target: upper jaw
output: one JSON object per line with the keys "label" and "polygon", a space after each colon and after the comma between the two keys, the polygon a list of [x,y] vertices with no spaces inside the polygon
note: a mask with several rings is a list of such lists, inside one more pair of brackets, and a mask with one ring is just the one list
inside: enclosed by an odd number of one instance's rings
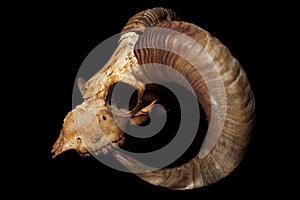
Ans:
{"label": "upper jaw", "polygon": [[99,156],[97,155],[103,154],[107,154],[113,150],[117,148],[121,145],[124,144],[125,140],[125,138],[123,135],[122,137],[118,139],[108,143],[100,148],[93,151],[92,151],[94,155]]}

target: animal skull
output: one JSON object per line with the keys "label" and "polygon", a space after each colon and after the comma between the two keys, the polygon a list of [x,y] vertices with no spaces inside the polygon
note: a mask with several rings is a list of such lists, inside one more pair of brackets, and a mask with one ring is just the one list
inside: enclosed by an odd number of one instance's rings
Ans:
{"label": "animal skull", "polygon": [[[136,174],[142,179],[152,184],[173,189],[189,189],[201,187],[218,181],[230,173],[240,162],[246,150],[254,120],[255,100],[245,73],[237,60],[231,55],[229,51],[220,41],[213,37],[209,33],[193,24],[180,21],[172,10],[163,8],[153,8],[141,12],[132,17],[123,29],[119,44],[112,56],[104,67],[86,82],[79,80],[79,87],[83,94],[84,102],[72,110],[66,117],[59,137],[55,143],[52,150],[54,157],[70,149],[75,149],[82,155],[106,153],[124,143],[124,131],[123,127],[129,120],[138,125],[145,121],[154,104],[160,101],[154,93],[146,94],[148,89],[145,84],[149,81],[149,74],[154,73],[161,78],[169,77],[165,74],[162,74],[154,67],[149,70],[140,67],[144,64],[159,63],[170,66],[184,76],[190,83],[198,98],[207,116],[209,125],[213,130],[219,128],[221,134],[217,137],[214,132],[207,134],[205,142],[198,155],[188,162],[178,167],[154,170]],[[120,109],[109,104],[108,99],[110,87],[119,82],[124,82],[136,88],[138,93],[138,99],[136,105],[130,110]],[[129,168],[138,167],[148,167],[141,163],[115,151],[114,156],[123,164]],[[166,51],[167,47],[176,51],[187,52],[188,61],[172,52]],[[222,127],[217,121],[219,116],[215,113],[220,109],[224,110],[224,123]],[[182,35],[192,38],[191,42],[186,42]],[[218,80],[223,84],[224,88],[219,87]],[[215,78],[215,74],[219,74],[220,79]],[[177,79],[171,77],[168,81]],[[224,97],[219,94],[224,91]],[[192,62],[197,64],[196,69]],[[199,43],[201,48],[196,47]]]}

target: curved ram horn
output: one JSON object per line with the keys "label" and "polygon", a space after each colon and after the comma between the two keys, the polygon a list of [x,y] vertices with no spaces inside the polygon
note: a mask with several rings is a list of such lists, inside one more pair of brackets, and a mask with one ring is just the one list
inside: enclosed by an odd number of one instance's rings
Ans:
{"label": "curved ram horn", "polygon": [[[179,167],[163,169],[145,173],[137,173],[138,176],[144,180],[155,185],[162,186],[173,189],[187,189],[196,188],[214,183],[229,174],[240,162],[244,155],[249,140],[250,132],[253,126],[255,105],[254,96],[251,90],[248,80],[244,71],[237,60],[231,55],[228,49],[206,31],[192,24],[173,21],[175,22],[162,22],[157,25],[157,28],[146,29],[137,42],[134,51],[140,65],[146,64],[157,63],[163,64],[172,67],[186,77],[191,84],[209,120],[209,125],[211,130],[216,130],[220,128],[220,123],[215,123],[221,116],[216,116],[212,120],[211,115],[212,103],[222,102],[221,96],[211,94],[212,90],[219,90],[216,88],[208,89],[208,82],[217,78],[212,74],[219,74],[224,86],[226,98],[225,104],[220,106],[225,106],[225,120],[221,130],[221,134],[218,138],[215,132],[210,132],[205,139],[205,143],[202,147],[198,155],[188,162]],[[155,76],[159,78],[165,77],[160,70],[153,66],[148,68],[143,68],[142,76]],[[176,48],[176,52],[187,52],[185,57],[189,57],[189,62],[170,51],[162,50]],[[195,43],[186,43],[185,35],[192,38]],[[193,66],[189,63],[199,64],[199,66]],[[163,30],[175,30],[173,32]],[[123,161],[124,166],[128,164]],[[213,141],[215,137],[218,141]],[[182,34],[176,34],[177,31]],[[160,41],[164,41],[163,45]],[[199,74],[197,70],[201,71]]]}
{"label": "curved ram horn", "polygon": [[[152,29],[146,30],[142,27],[145,31],[135,45],[135,55],[140,65],[152,63],[158,63],[173,67],[187,78],[196,92],[198,98],[209,120],[211,115],[211,104],[213,99],[214,103],[222,101],[216,96],[212,98],[207,87],[208,80],[204,80],[203,76],[204,70],[201,75],[189,63],[173,53],[161,49],[172,49],[172,45],[181,48],[178,52],[189,52],[188,57],[196,62],[214,70],[220,75],[225,87],[226,99],[226,117],[221,134],[217,141],[213,142],[211,138],[215,138],[214,132],[210,133],[206,138],[206,143],[197,156],[187,163],[179,167],[165,169],[144,173],[137,173],[138,176],[144,180],[155,185],[176,189],[185,189],[196,188],[216,182],[230,173],[240,162],[245,152],[249,139],[251,129],[253,125],[255,104],[254,97],[245,73],[237,60],[231,55],[229,51],[220,41],[213,37],[206,31],[200,28],[195,25],[183,22],[160,22],[156,27],[177,31],[193,39],[194,43],[185,44],[185,38],[180,38],[179,34],[170,35],[168,31],[163,31]],[[149,73],[152,75],[161,73],[153,67],[148,73],[145,69],[140,77]],[[199,52],[195,43],[199,44],[204,49],[206,53]],[[123,158],[122,162],[125,166],[130,165],[130,161]],[[220,124],[208,122],[210,126],[217,126]],[[204,156],[203,152],[213,148]],[[142,14],[134,19],[139,18],[143,18]],[[180,44],[174,44],[179,41],[184,41]],[[130,19],[128,25],[133,23]],[[161,74],[157,76],[163,77],[165,75]],[[163,45],[159,42],[166,41]],[[152,14],[155,15],[154,9]]]}
{"label": "curved ram horn", "polygon": [[[122,35],[118,46],[111,58],[103,68],[84,84],[84,102],[72,110],[65,119],[61,134],[55,144],[52,151],[56,156],[66,150],[74,149],[86,156],[87,152],[94,154],[105,153],[113,146],[117,146],[123,143],[124,132],[121,126],[126,123],[126,116],[121,123],[114,122],[112,107],[108,105],[107,98],[111,86],[118,82],[124,82],[138,89],[140,98],[145,90],[145,85],[153,77],[168,82],[172,81],[182,85],[177,78],[163,74],[157,65],[151,63],[156,63],[171,67],[186,78],[197,97],[207,116],[209,126],[205,139],[199,152],[195,157],[183,165],[174,168],[154,169],[117,151],[112,154],[124,165],[130,169],[147,168],[147,172],[136,173],[140,178],[152,184],[173,189],[189,189],[196,188],[214,183],[221,179],[233,171],[243,158],[250,138],[250,134],[254,121],[255,100],[246,75],[239,63],[220,41],[213,37],[206,31],[192,24],[178,21],[175,13],[169,9],[161,8],[154,8],[139,13],[131,18],[122,30]],[[130,114],[136,114],[144,109],[138,104]],[[151,66],[144,69],[144,65]]]}

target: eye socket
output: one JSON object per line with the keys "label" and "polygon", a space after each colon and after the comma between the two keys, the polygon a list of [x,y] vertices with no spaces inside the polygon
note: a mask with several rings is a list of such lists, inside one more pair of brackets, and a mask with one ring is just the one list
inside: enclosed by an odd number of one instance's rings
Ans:
{"label": "eye socket", "polygon": [[106,120],[106,116],[103,115],[102,118],[104,120]]}
{"label": "eye socket", "polygon": [[106,97],[106,102],[108,102],[108,104],[113,106],[117,108],[122,108],[128,110],[129,110],[133,109],[136,105],[138,101],[138,94],[136,88],[135,88],[128,84],[123,82],[118,82],[110,86]]}

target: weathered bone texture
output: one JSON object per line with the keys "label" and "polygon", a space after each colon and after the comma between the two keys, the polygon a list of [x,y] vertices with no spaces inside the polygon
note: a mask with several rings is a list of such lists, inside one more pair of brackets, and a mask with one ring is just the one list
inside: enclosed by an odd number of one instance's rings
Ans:
{"label": "weathered bone texture", "polygon": [[[54,157],[69,149],[74,149],[83,154],[88,151],[92,153],[107,152],[107,148],[113,143],[115,147],[122,141],[124,134],[113,121],[111,108],[107,104],[106,98],[110,86],[120,81],[124,82],[138,89],[140,102],[145,89],[144,85],[153,76],[162,80],[176,82],[176,78],[164,74],[155,66],[141,69],[141,65],[145,64],[158,63],[169,66],[179,72],[188,80],[207,116],[209,125],[212,130],[221,128],[221,136],[213,132],[207,135],[200,151],[192,160],[178,167],[162,169],[136,174],[142,179],[152,184],[173,189],[188,189],[197,188],[217,182],[234,170],[241,161],[246,151],[255,117],[255,100],[246,75],[240,64],[223,44],[204,30],[195,25],[177,20],[176,14],[171,10],[163,8],[156,8],[143,11],[132,17],[122,30],[122,35],[118,46],[111,58],[103,68],[84,84],[80,84],[81,89],[84,93],[84,103],[78,106],[67,115],[61,133],[52,150]],[[133,167],[137,168],[143,164],[119,153],[114,153],[117,159],[128,168]],[[215,107],[225,110],[225,116],[212,115]],[[143,109],[137,105],[132,113],[128,110],[127,114],[136,116]],[[176,47],[176,52],[184,52],[182,56],[168,50]],[[220,117],[225,117],[224,124],[218,122]],[[191,42],[186,42],[185,37],[192,38]],[[224,91],[225,96],[219,95],[220,91]],[[216,82],[221,81],[223,88]],[[155,27],[150,29],[146,27]]]}

